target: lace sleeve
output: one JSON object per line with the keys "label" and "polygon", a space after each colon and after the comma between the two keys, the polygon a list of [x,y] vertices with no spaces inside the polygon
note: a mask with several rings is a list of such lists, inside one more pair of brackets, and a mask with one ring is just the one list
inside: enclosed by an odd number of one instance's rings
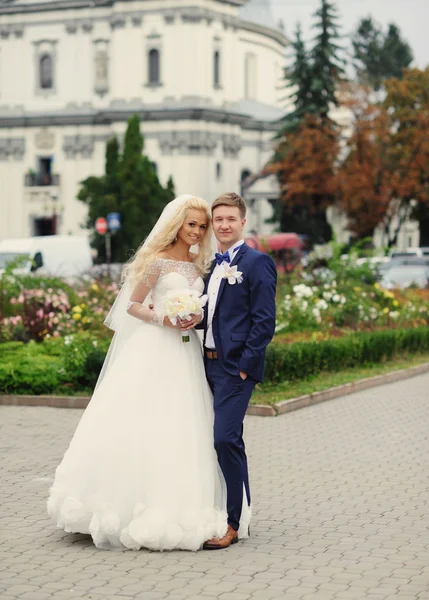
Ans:
{"label": "lace sleeve", "polygon": [[148,295],[157,283],[161,270],[162,264],[157,260],[149,265],[141,282],[134,288],[127,306],[127,313],[138,319],[149,323],[153,323],[162,326],[164,319],[164,315],[158,314],[153,310],[143,306],[143,304]]}

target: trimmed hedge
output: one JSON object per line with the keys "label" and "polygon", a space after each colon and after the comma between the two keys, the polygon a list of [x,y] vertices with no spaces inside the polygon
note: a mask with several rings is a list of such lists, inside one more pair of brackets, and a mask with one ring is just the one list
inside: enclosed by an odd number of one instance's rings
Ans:
{"label": "trimmed hedge", "polygon": [[267,349],[265,381],[276,383],[284,381],[301,380],[317,374],[323,371],[336,372],[373,363],[381,363],[401,354],[429,352],[429,327],[424,326],[411,329],[369,332],[353,334],[342,338],[336,338],[319,342],[299,342],[291,344],[282,344],[273,342]]}
{"label": "trimmed hedge", "polygon": [[[320,342],[298,342],[290,344],[283,344],[274,341],[267,350],[265,382],[272,383],[306,379],[323,371],[334,372],[375,363],[381,363],[402,354],[413,354],[429,352],[429,327],[420,327],[412,329],[383,331],[368,333],[358,333],[345,337],[332,339]],[[105,348],[94,348],[89,340],[86,350],[78,355],[75,351],[67,356],[78,356],[75,362],[64,361],[64,357],[54,345],[14,342],[0,345],[0,393],[30,394],[81,393],[88,393],[95,384],[105,356]],[[83,348],[83,340],[77,339],[75,344]]]}
{"label": "trimmed hedge", "polygon": [[61,364],[59,357],[46,353],[47,346],[41,344],[17,342],[0,343],[0,393],[7,394],[33,394],[37,395],[55,393],[61,382],[60,372]]}

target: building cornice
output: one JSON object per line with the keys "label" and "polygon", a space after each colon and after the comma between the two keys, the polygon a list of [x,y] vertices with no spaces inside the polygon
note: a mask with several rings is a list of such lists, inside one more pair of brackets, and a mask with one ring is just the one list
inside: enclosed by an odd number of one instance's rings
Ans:
{"label": "building cornice", "polygon": [[[29,14],[43,12],[49,12],[62,11],[64,10],[89,8],[89,4],[88,0],[52,0],[54,1],[24,4],[12,2],[0,4],[0,15],[17,14]],[[114,6],[116,0],[91,0],[91,8]]]}
{"label": "building cornice", "polygon": [[[0,14],[8,14],[20,12],[37,12],[57,10],[63,10],[73,8],[88,8],[88,0],[48,0],[44,2],[38,2],[22,4],[13,0],[0,0]],[[111,6],[115,4],[121,4],[126,3],[127,0],[96,0],[91,0],[91,6],[95,8],[99,6]],[[241,7],[245,5],[248,0],[215,0],[220,4],[224,4],[237,7]]]}
{"label": "building cornice", "polygon": [[[91,7],[87,0],[53,0],[55,1],[32,4],[0,4],[0,16],[17,15],[27,16],[32,14],[49,13],[80,10],[85,11],[91,8],[91,22],[108,21],[122,19],[124,25],[127,19],[134,21],[137,13],[140,20],[146,15],[157,14],[163,15],[166,23],[174,23],[176,18],[189,23],[211,22],[216,19],[222,21],[224,27],[247,31],[260,34],[275,41],[284,47],[288,45],[288,38],[279,30],[243,20],[240,17],[192,5],[171,7],[171,8],[146,9],[139,7],[138,11],[112,10],[113,14],[106,14],[105,9],[113,8],[116,3],[115,0],[93,0]],[[70,30],[79,18],[75,11],[72,17],[65,16],[57,19],[46,21],[25,21],[19,24],[19,27],[35,25],[48,25],[53,22],[62,23]],[[3,37],[8,37],[9,29],[11,34],[18,26],[14,23],[9,26],[3,21],[1,28]],[[103,10],[103,14],[97,14],[97,9]]]}
{"label": "building cornice", "polygon": [[143,122],[178,121],[192,121],[235,125],[244,130],[277,132],[277,123],[258,120],[246,115],[219,109],[203,107],[179,107],[157,108],[147,107],[125,106],[120,108],[109,108],[101,110],[93,110],[89,109],[80,111],[68,110],[49,113],[33,113],[24,111],[17,114],[11,112],[0,114],[0,129],[23,128],[29,127],[103,125],[108,125],[119,122],[126,122],[132,115],[137,114]]}

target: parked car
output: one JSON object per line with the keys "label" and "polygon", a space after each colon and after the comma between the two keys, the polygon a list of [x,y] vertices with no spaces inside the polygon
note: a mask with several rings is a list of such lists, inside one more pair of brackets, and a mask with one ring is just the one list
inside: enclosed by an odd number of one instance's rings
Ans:
{"label": "parked car", "polygon": [[14,272],[21,273],[34,273],[38,275],[46,275],[59,276],[67,278],[75,278],[89,271],[93,263],[90,245],[86,236],[64,236],[54,235],[52,236],[41,236],[26,238],[4,240],[0,242],[0,276],[4,271],[6,266],[12,262],[20,261]]}
{"label": "parked car", "polygon": [[400,256],[390,259],[386,262],[381,264],[377,266],[377,271],[381,277],[390,269],[394,267],[401,266],[422,266],[429,266],[429,256],[424,256],[420,257],[410,255],[412,256]]}
{"label": "parked car", "polygon": [[391,289],[395,288],[404,289],[413,286],[423,289],[429,287],[429,265],[424,263],[418,264],[401,264],[391,266],[383,275],[380,280],[380,286],[386,289]]}
{"label": "parked car", "polygon": [[304,243],[300,237],[294,233],[278,233],[265,236],[254,236],[245,238],[246,243],[251,247],[263,252],[268,253],[273,257],[278,271],[282,273],[286,273],[291,272],[294,268],[300,264],[303,253]]}
{"label": "parked car", "polygon": [[415,248],[410,247],[402,251],[395,250],[391,250],[389,254],[390,258],[398,258],[414,256],[417,257],[429,256],[429,247],[425,247]]}

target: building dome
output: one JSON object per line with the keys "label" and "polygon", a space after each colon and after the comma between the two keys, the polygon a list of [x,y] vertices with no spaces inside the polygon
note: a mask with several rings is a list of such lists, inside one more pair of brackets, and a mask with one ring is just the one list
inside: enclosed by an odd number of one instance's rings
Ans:
{"label": "building dome", "polygon": [[241,8],[239,14],[242,20],[264,26],[273,29],[279,29],[278,25],[275,20],[272,14],[269,0],[248,0],[245,6]]}

